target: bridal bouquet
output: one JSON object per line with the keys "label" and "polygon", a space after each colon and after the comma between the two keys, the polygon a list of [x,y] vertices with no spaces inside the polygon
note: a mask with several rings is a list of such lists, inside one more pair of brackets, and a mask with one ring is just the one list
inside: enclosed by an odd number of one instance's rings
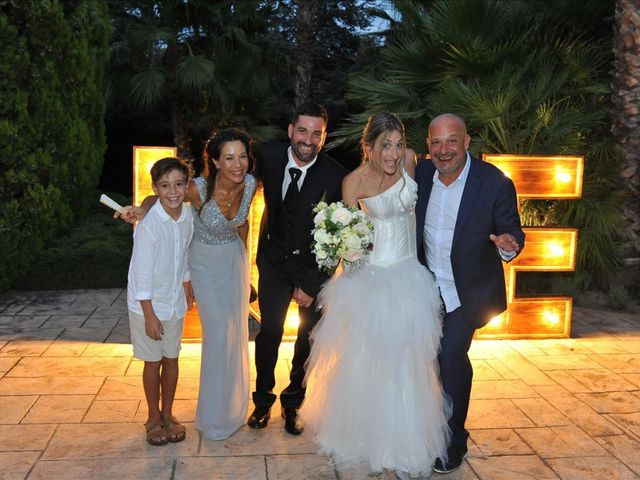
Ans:
{"label": "bridal bouquet", "polygon": [[312,249],[319,269],[332,274],[341,259],[345,270],[352,270],[360,266],[366,259],[373,241],[373,225],[365,213],[354,207],[347,207],[341,202],[336,202],[329,204],[321,200],[312,211],[315,212]]}

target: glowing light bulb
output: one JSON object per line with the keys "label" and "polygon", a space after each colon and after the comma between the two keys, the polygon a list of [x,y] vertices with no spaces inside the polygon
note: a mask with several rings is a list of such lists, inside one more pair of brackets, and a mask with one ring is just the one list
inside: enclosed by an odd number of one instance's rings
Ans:
{"label": "glowing light bulb", "polygon": [[557,242],[549,241],[550,242],[546,242],[546,249],[547,251],[549,256],[554,257],[561,257],[564,255],[565,251],[564,247],[558,243]]}
{"label": "glowing light bulb", "polygon": [[555,177],[557,182],[564,183],[568,183],[571,181],[572,177],[568,172],[561,170],[557,170],[556,173]]}
{"label": "glowing light bulb", "polygon": [[558,324],[559,320],[559,318],[558,314],[548,310],[544,310],[546,311],[543,311],[543,316],[546,322],[550,324],[550,325],[554,325]]}

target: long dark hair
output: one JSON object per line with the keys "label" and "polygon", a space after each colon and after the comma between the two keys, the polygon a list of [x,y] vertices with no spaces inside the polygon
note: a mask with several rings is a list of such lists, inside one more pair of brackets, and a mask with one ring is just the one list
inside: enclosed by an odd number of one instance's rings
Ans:
{"label": "long dark hair", "polygon": [[228,142],[239,141],[243,143],[249,160],[248,174],[254,170],[253,140],[244,130],[236,128],[227,128],[213,133],[206,143],[203,156],[207,166],[208,174],[206,178],[207,184],[206,198],[201,207],[212,198],[217,171],[213,160],[219,160],[223,146]]}

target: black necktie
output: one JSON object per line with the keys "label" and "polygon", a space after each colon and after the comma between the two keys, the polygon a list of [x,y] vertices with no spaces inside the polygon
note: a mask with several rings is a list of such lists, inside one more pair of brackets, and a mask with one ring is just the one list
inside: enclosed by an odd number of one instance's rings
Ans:
{"label": "black necktie", "polygon": [[287,189],[284,199],[284,204],[288,212],[291,213],[295,210],[296,201],[299,190],[297,181],[300,177],[302,172],[299,168],[291,168],[287,169],[291,178],[291,181]]}

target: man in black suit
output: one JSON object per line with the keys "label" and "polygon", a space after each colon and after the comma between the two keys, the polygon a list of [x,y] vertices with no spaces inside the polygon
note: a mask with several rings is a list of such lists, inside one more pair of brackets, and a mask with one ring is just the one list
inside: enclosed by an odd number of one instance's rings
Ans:
{"label": "man in black suit", "polygon": [[255,408],[247,423],[251,428],[265,428],[269,420],[271,407],[276,399],[273,389],[275,385],[275,369],[287,310],[292,298],[298,305],[300,322],[295,344],[289,385],[280,393],[280,397],[286,432],[297,436],[304,431],[297,418],[297,412],[304,399],[305,391],[303,384],[305,373],[304,366],[310,351],[309,334],[321,316],[316,301],[321,286],[329,278],[319,270],[311,250],[314,206],[323,198],[327,203],[340,200],[342,179],[347,173],[343,167],[324,153],[320,153],[326,137],[327,115],[323,107],[306,103],[298,108],[288,128],[289,143],[267,144],[258,149],[257,174],[264,188],[265,209],[263,214],[256,262],[259,270],[259,303],[261,315],[260,331],[255,339],[256,387],[253,397]]}
{"label": "man in black suit", "polygon": [[434,472],[448,473],[458,469],[466,456],[468,432],[464,426],[468,410],[473,372],[468,353],[475,330],[487,324],[491,318],[506,309],[506,296],[502,260],[509,261],[517,256],[525,241],[518,214],[516,192],[512,181],[494,166],[471,156],[467,151],[470,141],[464,120],[455,114],[441,114],[430,123],[427,141],[432,161],[423,161],[416,167],[416,180],[418,184],[418,197],[416,208],[418,257],[434,274],[446,311],[443,322],[443,334],[439,359],[443,388],[453,402],[453,413],[449,423],[452,433],[447,462],[435,461]]}

